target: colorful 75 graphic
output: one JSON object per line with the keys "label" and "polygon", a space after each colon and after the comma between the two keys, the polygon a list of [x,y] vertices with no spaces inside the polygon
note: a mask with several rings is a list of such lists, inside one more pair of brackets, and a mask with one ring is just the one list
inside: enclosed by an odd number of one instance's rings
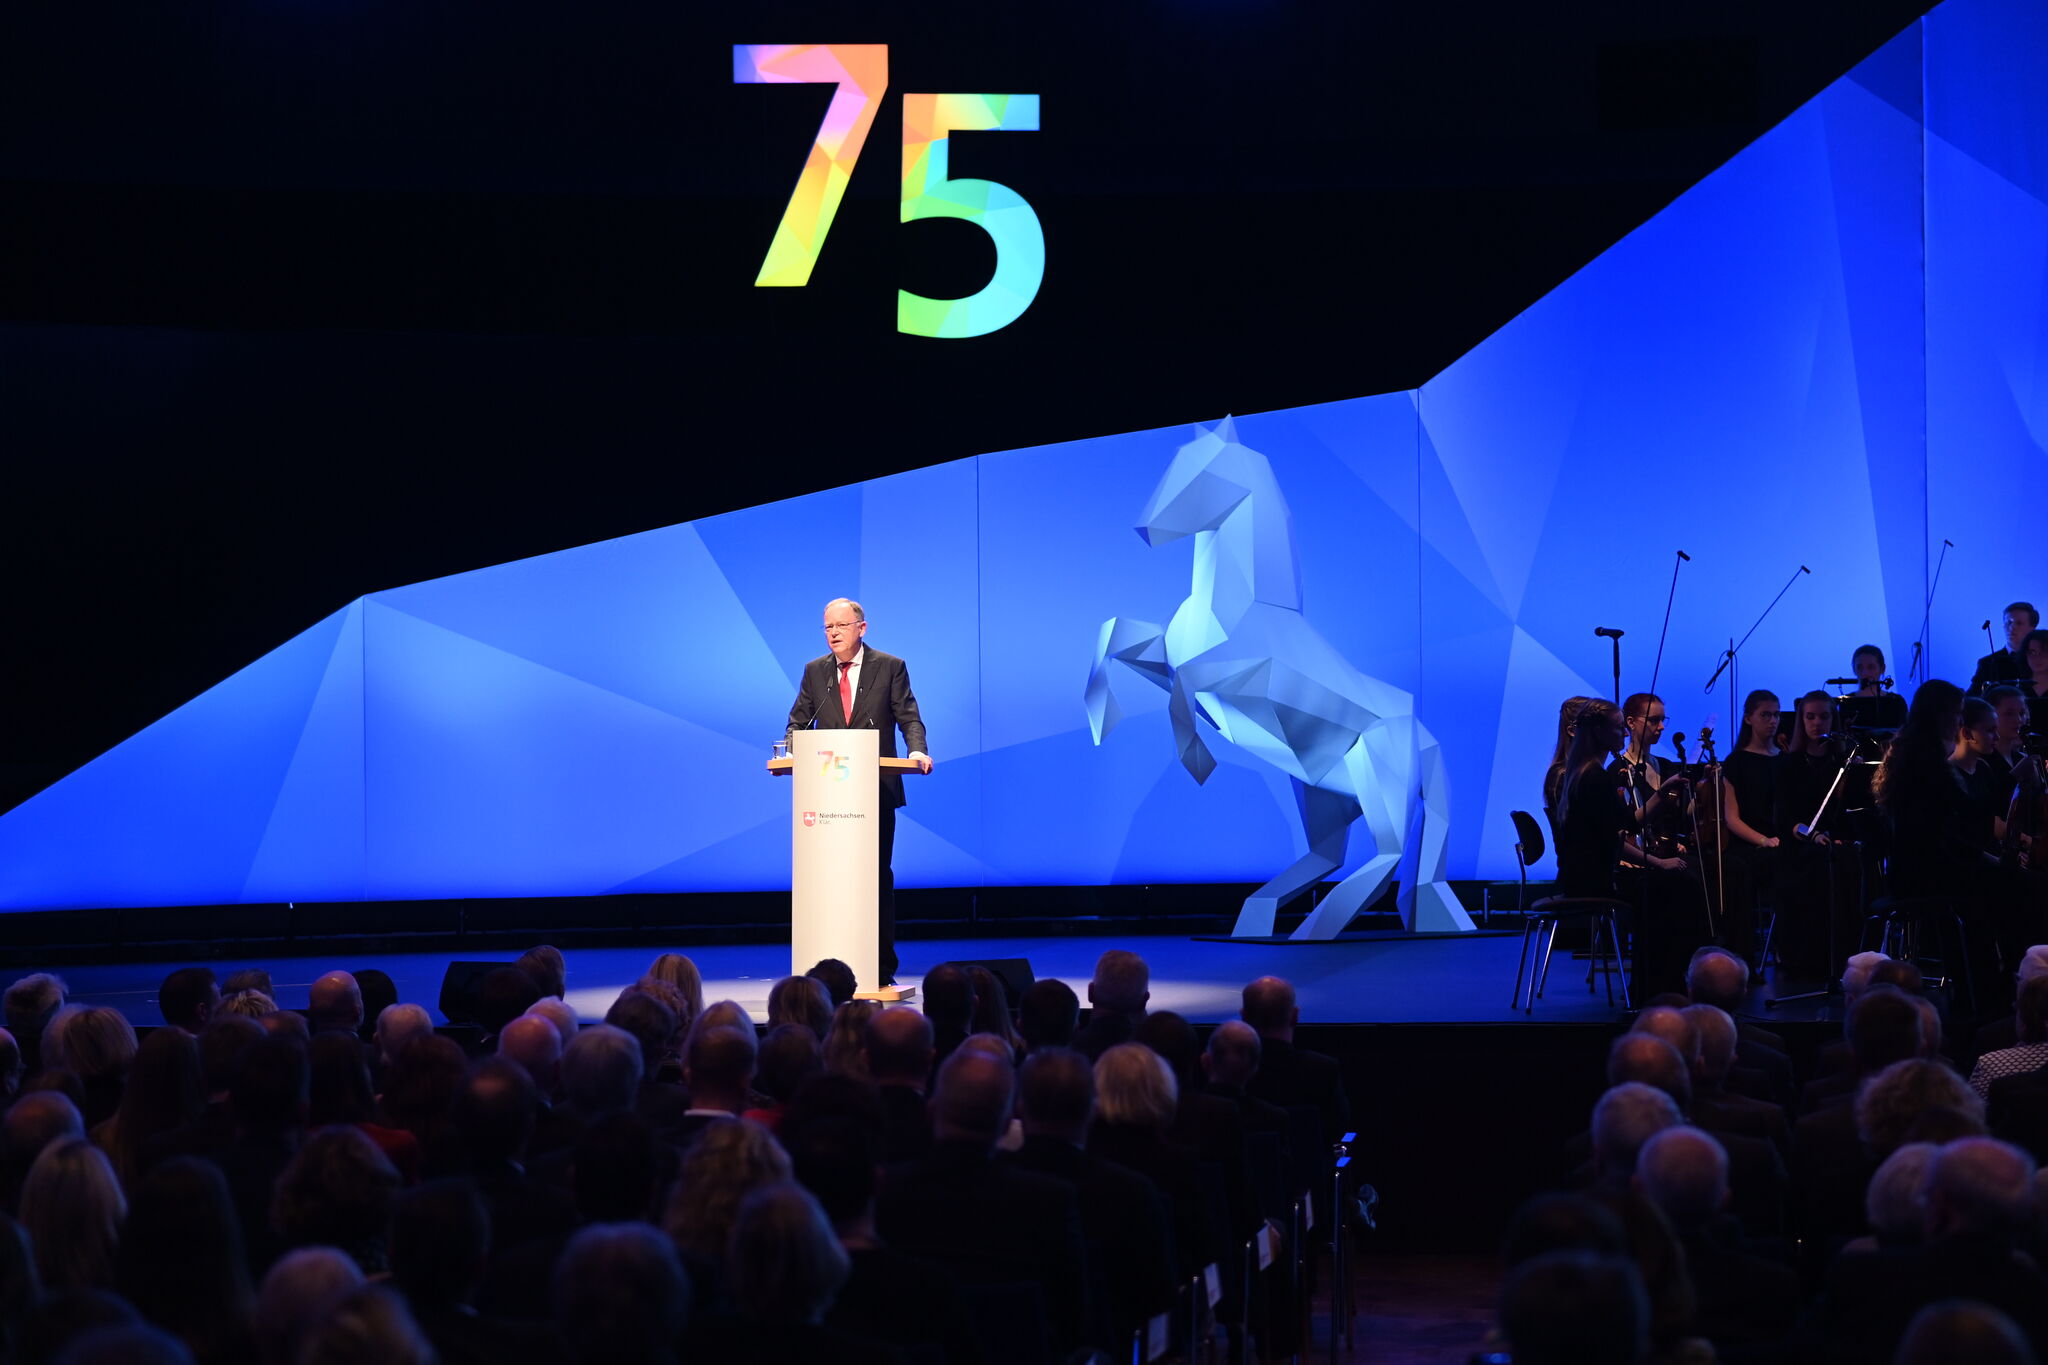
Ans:
{"label": "colorful 75 graphic", "polygon": [[[1018,192],[991,180],[949,177],[951,131],[1036,131],[1039,127],[1039,96],[1028,94],[904,94],[900,222],[943,217],[968,221],[988,233],[996,249],[997,266],[988,285],[960,299],[934,299],[903,290],[898,291],[897,331],[937,339],[988,335],[1016,320],[1034,301],[1044,275],[1044,235],[1035,211]],[[737,45],[733,51],[736,83],[830,83],[835,91],[756,279],[757,286],[801,286],[807,284],[887,87],[887,46],[882,44],[826,44],[818,45]]]}

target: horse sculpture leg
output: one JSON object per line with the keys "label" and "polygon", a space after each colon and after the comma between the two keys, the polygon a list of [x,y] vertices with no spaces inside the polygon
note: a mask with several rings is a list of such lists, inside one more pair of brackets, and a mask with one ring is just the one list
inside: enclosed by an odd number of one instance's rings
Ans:
{"label": "horse sculpture leg", "polygon": [[1411,932],[1473,932],[1476,927],[1444,876],[1450,804],[1448,781],[1440,746],[1428,729],[1416,724],[1420,773],[1420,837],[1412,841],[1416,848],[1415,871],[1404,881],[1401,910],[1403,926]]}
{"label": "horse sculpture leg", "polygon": [[1310,849],[1306,854],[1246,898],[1232,931],[1232,937],[1267,937],[1273,934],[1278,909],[1343,864],[1349,829],[1360,813],[1356,800],[1343,793],[1309,786],[1295,779],[1292,784]]}

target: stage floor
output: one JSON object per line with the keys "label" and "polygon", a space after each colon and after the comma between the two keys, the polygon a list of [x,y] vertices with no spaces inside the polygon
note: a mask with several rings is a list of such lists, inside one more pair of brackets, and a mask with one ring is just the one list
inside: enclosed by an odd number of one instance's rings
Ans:
{"label": "stage floor", "polygon": [[[1127,948],[1145,955],[1152,969],[1152,1009],[1177,1011],[1197,1023],[1208,1024],[1236,1016],[1242,985],[1263,974],[1278,974],[1296,983],[1304,1024],[1505,1024],[1525,1021],[1507,1008],[1521,942],[1519,933],[1436,937],[1371,936],[1313,944],[1232,943],[1173,937],[1056,937],[907,940],[898,946],[905,965],[898,979],[913,986],[929,968],[950,960],[1009,957],[1029,958],[1036,977],[1061,977],[1084,999],[1096,957],[1109,948]],[[512,958],[511,953],[455,952],[251,960],[201,958],[223,975],[244,966],[265,966],[272,972],[280,1005],[304,1008],[311,981],[327,970],[380,968],[395,979],[402,999],[434,1007],[446,966],[454,959]],[[762,1019],[769,988],[790,969],[784,945],[675,946],[699,964],[707,1000],[731,998]],[[47,966],[66,980],[74,1001],[117,1006],[137,1024],[159,1024],[156,988],[175,963],[67,964]],[[601,1018],[621,989],[636,979],[662,948],[637,947],[569,949],[567,999],[585,1018]],[[1584,990],[1584,961],[1575,963],[1560,951],[1554,963],[1548,991],[1529,1021],[1544,1024],[1609,1024],[1621,1017],[1602,994]]]}

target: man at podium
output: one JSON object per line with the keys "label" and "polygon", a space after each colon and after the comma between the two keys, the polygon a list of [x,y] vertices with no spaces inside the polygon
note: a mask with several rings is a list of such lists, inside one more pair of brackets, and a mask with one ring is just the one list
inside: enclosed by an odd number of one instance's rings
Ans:
{"label": "man at podium", "polygon": [[[910,757],[924,774],[933,766],[925,750],[925,731],[903,659],[863,645],[867,623],[860,603],[840,597],[826,604],[822,621],[830,653],[807,663],[788,721],[788,729],[872,728],[878,730],[881,757],[896,757],[895,734],[900,727]],[[898,961],[894,946],[893,872],[891,866],[896,809],[906,804],[901,773],[881,771],[877,912],[879,985],[893,985]]]}

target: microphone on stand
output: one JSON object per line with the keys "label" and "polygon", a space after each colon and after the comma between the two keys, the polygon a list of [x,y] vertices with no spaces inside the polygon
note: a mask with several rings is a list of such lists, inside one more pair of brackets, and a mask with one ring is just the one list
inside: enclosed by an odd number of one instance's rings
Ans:
{"label": "microphone on stand", "polygon": [[1996,653],[1997,649],[1996,642],[1991,630],[1991,621],[1987,618],[1982,624],[1980,628],[1985,632],[1987,639],[1987,643],[1992,646],[1992,652]]}
{"label": "microphone on stand", "polygon": [[[1864,680],[1853,677],[1839,677],[1825,680],[1823,686],[1861,686]],[[1881,688],[1891,688],[1893,684],[1893,678],[1886,677],[1874,680]]]}
{"label": "microphone on stand", "polygon": [[1597,637],[1608,638],[1618,640],[1626,633],[1620,629],[1595,627],[1595,633]]}

